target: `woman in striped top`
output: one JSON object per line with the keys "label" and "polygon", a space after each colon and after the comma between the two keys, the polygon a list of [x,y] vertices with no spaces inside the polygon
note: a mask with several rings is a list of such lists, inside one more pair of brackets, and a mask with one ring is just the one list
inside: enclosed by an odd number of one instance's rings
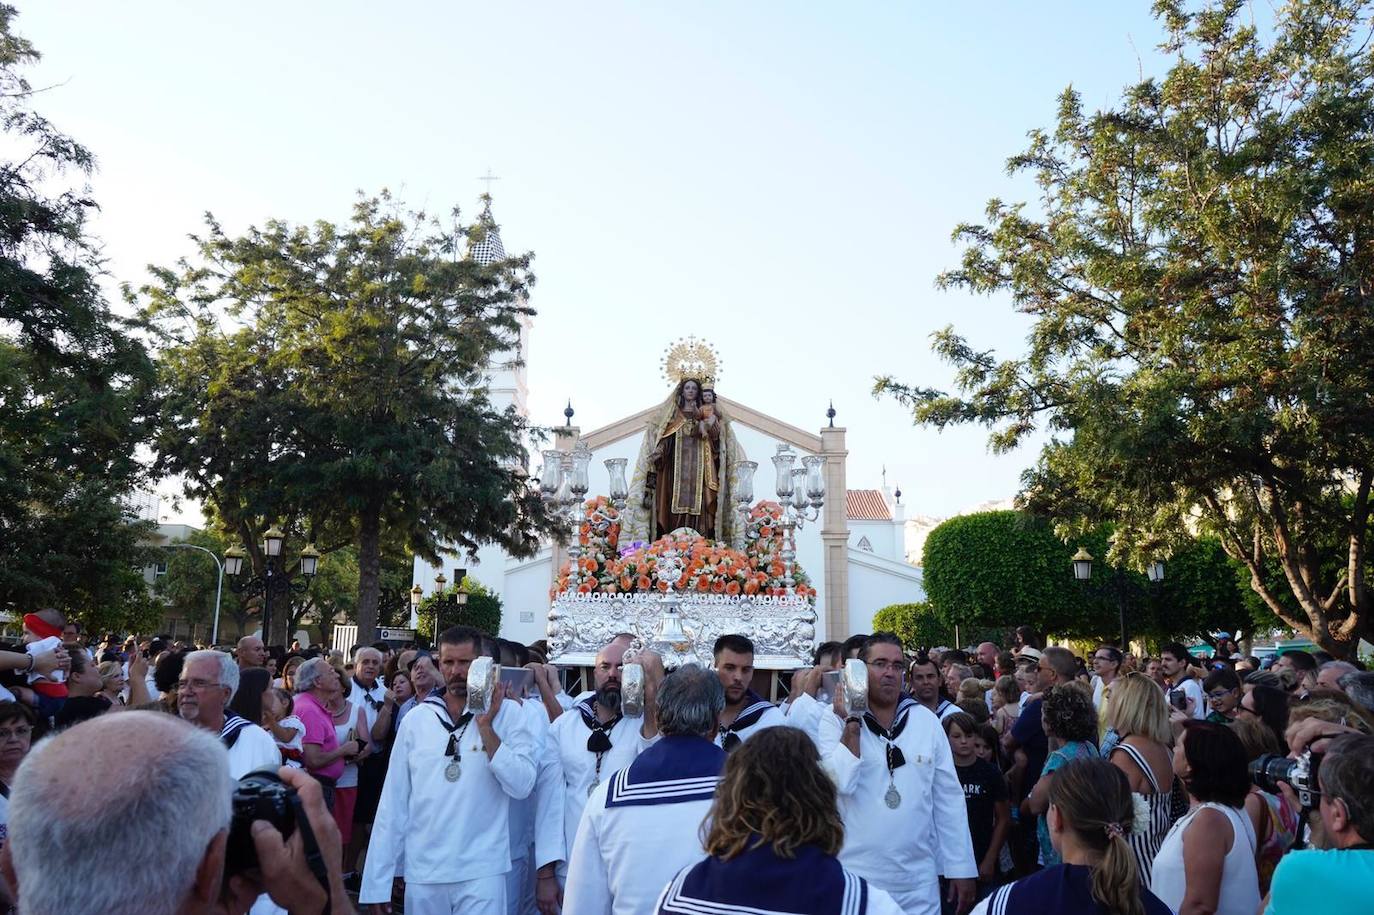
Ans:
{"label": "woman in striped top", "polygon": [[1172,756],[1168,744],[1172,737],[1168,709],[1163,693],[1151,679],[1140,673],[1131,673],[1113,682],[1108,724],[1122,739],[1110,752],[1109,760],[1127,776],[1134,800],[1142,801],[1149,810],[1144,822],[1138,822],[1127,838],[1135,857],[1138,871],[1145,885],[1149,886],[1153,860],[1174,820],[1171,810],[1171,791],[1173,783]]}

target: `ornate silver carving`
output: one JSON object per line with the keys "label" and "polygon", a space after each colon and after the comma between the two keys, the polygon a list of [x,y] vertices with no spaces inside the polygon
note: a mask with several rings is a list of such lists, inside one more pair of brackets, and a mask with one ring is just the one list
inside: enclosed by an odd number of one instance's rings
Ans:
{"label": "ornate silver carving", "polygon": [[[676,592],[672,596],[681,625],[692,637],[691,656],[705,667],[712,664],[711,649],[719,635],[735,633],[747,636],[755,643],[755,666],[762,669],[789,669],[810,664],[814,649],[816,613],[809,599],[801,596],[741,596]],[[550,663],[570,665],[591,665],[597,652],[618,632],[629,631],[639,636],[647,643],[652,642],[664,618],[663,594],[576,594],[565,592],[556,597],[549,612]]]}

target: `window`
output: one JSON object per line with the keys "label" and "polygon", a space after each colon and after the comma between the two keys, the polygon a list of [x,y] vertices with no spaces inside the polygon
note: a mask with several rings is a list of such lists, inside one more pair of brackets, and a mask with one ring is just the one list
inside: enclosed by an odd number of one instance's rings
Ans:
{"label": "window", "polygon": [[157,563],[154,568],[154,577],[160,577],[167,574],[168,568],[167,562],[164,560]]}

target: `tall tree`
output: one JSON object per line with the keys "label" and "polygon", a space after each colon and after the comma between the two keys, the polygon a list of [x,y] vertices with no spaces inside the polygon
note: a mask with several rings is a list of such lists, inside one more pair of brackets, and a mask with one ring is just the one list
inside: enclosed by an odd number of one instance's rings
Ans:
{"label": "tall tree", "polygon": [[[1087,115],[1075,91],[1064,92],[1054,132],[1033,131],[1027,151],[1009,160],[1010,171],[1030,173],[1043,191],[1037,207],[992,200],[983,225],[960,225],[954,236],[967,245],[961,267],[940,277],[941,287],[1010,295],[1015,307],[1034,320],[1025,357],[1000,361],[946,329],[936,335],[935,349],[957,367],[955,395],[880,378],[876,386],[912,406],[917,422],[936,426],[977,421],[993,428],[991,447],[1008,451],[1043,424],[1054,436],[1025,480],[1026,503],[1075,528],[1115,522],[1117,552],[1139,564],[1198,531],[1213,535],[1249,573],[1250,587],[1273,613],[1335,655],[1347,656],[1374,625],[1366,579],[1371,485],[1374,481],[1374,200],[1374,57],[1369,52],[1370,4],[1353,0],[1290,0],[1262,36],[1241,0],[1215,0],[1196,10],[1178,0],[1156,0],[1174,62],[1167,75],[1131,86],[1116,107]],[[1322,544],[1335,539],[1344,558],[1338,571],[1324,568]],[[1290,603],[1265,573],[1276,562]]]}
{"label": "tall tree", "polygon": [[370,642],[378,619],[382,557],[389,538],[432,561],[446,543],[460,550],[496,542],[514,555],[527,555],[553,526],[523,473],[525,422],[512,411],[498,411],[486,398],[482,374],[497,354],[514,349],[529,282],[528,255],[487,262],[460,256],[464,241],[483,237],[490,223],[442,223],[421,213],[405,213],[386,193],[357,201],[349,223],[294,226],[276,220],[232,238],[209,216],[205,235],[195,238],[198,257],[156,271],[138,297],[164,336],[161,363],[166,404],[158,440],[159,468],[185,476],[190,494],[209,501],[240,535],[258,567],[257,540],[272,520],[291,518],[324,552],[351,544],[357,549],[359,639]]}
{"label": "tall tree", "polygon": [[91,153],[31,109],[33,90],[21,72],[39,56],[31,44],[12,30],[16,9],[0,4],[0,124],[6,152],[0,162],[0,606],[29,609],[42,605],[56,606],[94,626],[121,628],[135,617],[142,620],[151,606],[140,569],[146,559],[138,542],[146,529],[124,506],[145,472],[133,453],[145,434],[153,380],[152,364],[132,325],[111,312],[97,282],[103,271],[96,244],[87,233],[86,214],[94,206],[84,182],[95,164]]}

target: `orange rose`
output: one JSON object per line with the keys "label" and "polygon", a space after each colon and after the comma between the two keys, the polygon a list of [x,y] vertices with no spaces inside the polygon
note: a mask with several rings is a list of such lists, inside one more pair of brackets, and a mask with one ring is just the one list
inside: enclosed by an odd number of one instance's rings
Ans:
{"label": "orange rose", "polygon": [[729,595],[739,595],[741,591],[740,584],[736,581],[732,581],[725,583],[724,592]]}
{"label": "orange rose", "polygon": [[707,591],[710,587],[710,579],[704,576],[697,579],[697,590],[701,592]]}
{"label": "orange rose", "polygon": [[748,595],[755,595],[759,590],[759,584],[755,581],[751,580],[746,582],[743,588],[743,592]]}
{"label": "orange rose", "polygon": [[711,580],[711,589],[713,593],[723,593],[725,590],[725,582],[719,579]]}
{"label": "orange rose", "polygon": [[646,575],[640,575],[637,584],[639,590],[649,590],[651,586],[651,581]]}

